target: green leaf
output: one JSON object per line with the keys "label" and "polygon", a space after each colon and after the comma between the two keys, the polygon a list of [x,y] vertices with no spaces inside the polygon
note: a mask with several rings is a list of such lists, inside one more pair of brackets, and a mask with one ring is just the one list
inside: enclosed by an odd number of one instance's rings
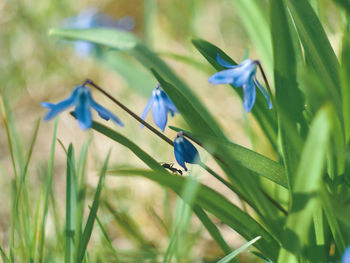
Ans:
{"label": "green leaf", "polygon": [[46,221],[48,210],[48,206],[50,193],[52,190],[52,184],[53,170],[55,151],[56,138],[58,123],[58,118],[56,118],[53,135],[51,147],[51,151],[50,155],[48,171],[47,178],[45,184],[45,188],[43,210],[43,214],[41,224],[40,235],[38,252],[39,256],[39,263],[44,262],[44,253],[45,235]]}
{"label": "green leaf", "polygon": [[[236,206],[230,202],[224,197],[210,188],[200,183],[194,201],[193,199],[193,204],[201,207],[214,215],[241,235],[247,239],[251,239],[259,235],[264,238],[255,246],[259,249],[268,257],[274,259],[276,258],[279,246],[275,239],[257,222],[247,214],[242,211]],[[172,175],[166,172],[141,170],[119,170],[113,172],[117,175],[139,175],[150,179],[162,185],[170,188],[181,196],[182,193],[188,178]]]}
{"label": "green leaf", "polygon": [[49,31],[49,35],[56,36],[61,36],[67,39],[71,40],[78,39],[82,39],[91,42],[122,50],[129,50],[135,47],[139,42],[137,38],[131,34],[127,32],[105,28],[75,29],[70,29],[54,28]]}
{"label": "green leaf", "polygon": [[332,126],[332,122],[329,105],[323,107],[316,115],[312,123],[302,154],[300,163],[298,167],[297,173],[293,190],[293,203],[292,208],[288,216],[285,231],[283,242],[283,248],[279,255],[278,262],[299,262],[299,256],[302,256],[302,249],[307,243],[310,226],[314,215],[319,208],[320,204],[316,194],[320,191],[321,187],[322,177],[326,163],[327,150],[328,150]]}
{"label": "green leaf", "polygon": [[273,48],[274,66],[274,73],[276,96],[279,112],[283,111],[284,115],[288,115],[294,122],[298,122],[303,118],[302,114],[304,102],[296,80],[297,79],[296,66],[296,59],[288,22],[287,17],[287,11],[283,2],[278,0],[271,0],[270,3],[271,28]]}
{"label": "green leaf", "polygon": [[258,236],[245,244],[220,260],[216,263],[227,263],[229,262],[239,254],[245,250],[250,246],[256,242],[262,237],[260,236]]}
{"label": "green leaf", "polygon": [[75,170],[74,149],[71,143],[68,148],[67,158],[66,179],[66,226],[65,231],[66,229],[65,236],[66,240],[65,257],[65,262],[68,263],[73,262],[74,258],[74,237],[76,229],[75,230],[76,210],[76,189]]}
{"label": "green leaf", "polygon": [[152,169],[155,170],[160,170],[165,171],[165,169],[154,159],[145,152],[138,146],[127,138],[116,131],[114,131],[107,127],[99,123],[93,121],[92,128],[95,130],[124,146],[128,148],[148,166]]}
{"label": "green leaf", "polygon": [[341,107],[340,86],[338,70],[339,70],[339,63],[320,21],[308,1],[303,1],[287,0],[286,2],[291,14],[298,32],[302,44],[304,48],[306,61],[311,64],[311,65],[317,73],[323,84],[323,87],[333,101],[333,104],[337,110],[338,116],[341,116]]}
{"label": "green leaf", "polygon": [[[257,121],[277,153],[277,122],[272,109],[272,111],[268,109],[264,96],[257,91],[257,96],[255,104],[251,112]],[[218,54],[224,59],[233,64],[237,64],[231,58],[220,49],[214,45],[204,40],[200,39],[193,39],[192,42],[196,48],[207,60],[216,70],[221,70],[225,69],[216,61],[216,55]],[[243,95],[242,89],[238,89],[234,86],[230,85],[233,89],[242,99]]]}
{"label": "green leaf", "polygon": [[[202,143],[206,150],[211,153],[215,158],[215,154],[229,163],[233,160],[249,170],[274,182],[286,188],[288,187],[287,179],[284,171],[284,167],[280,164],[262,155],[244,147],[239,145],[232,142],[222,140],[208,136],[203,135],[199,135],[193,134],[185,130],[170,126],[170,128],[176,131],[184,131],[184,132]],[[226,150],[223,156],[222,151],[223,147]],[[227,152],[229,155],[228,157]]]}
{"label": "green leaf", "polygon": [[196,215],[200,220],[207,230],[212,237],[217,243],[221,248],[225,254],[231,253],[230,252],[230,248],[222,236],[219,230],[215,225],[210,219],[203,209],[201,207],[194,205],[193,210]]}
{"label": "green leaf", "polygon": [[[300,123],[303,118],[302,114],[303,108],[303,100],[296,81],[296,60],[287,18],[287,11],[283,1],[275,0],[271,0],[270,3],[271,28],[273,44],[274,68],[274,73],[276,96],[277,105],[279,114],[281,139],[283,159],[287,174],[289,187],[292,188],[293,182],[293,178],[296,173],[297,166],[300,156],[300,151],[301,151],[291,139],[300,137],[297,131],[297,122]],[[288,126],[286,128],[286,121]]]}
{"label": "green leaf", "polygon": [[173,85],[173,87],[180,96],[173,98],[172,95],[167,92],[170,97],[176,106],[179,107],[183,104],[192,104],[196,111],[190,114],[196,115],[197,122],[188,124],[195,130],[204,130],[212,135],[224,136],[216,121],[187,85],[170,69],[170,67],[138,39],[130,33],[120,31],[112,29],[91,28],[86,30],[78,29],[54,29],[50,30],[50,35],[57,36],[70,39],[85,40],[98,44],[124,51],[126,52],[135,58],[148,69],[152,68],[157,71],[162,78]]}
{"label": "green leaf", "polygon": [[0,252],[2,260],[4,263],[9,263],[10,261],[3,249],[0,247]]}
{"label": "green leaf", "polygon": [[341,69],[340,73],[341,79],[342,97],[343,113],[344,119],[345,139],[345,143],[348,144],[350,140],[350,84],[349,86],[350,80],[350,29],[348,25],[345,30],[342,42],[341,65]]}
{"label": "green leaf", "polygon": [[82,262],[84,258],[85,254],[92,232],[95,220],[97,215],[97,211],[99,206],[99,201],[102,189],[103,186],[107,168],[110,155],[110,151],[106,158],[102,168],[99,175],[99,179],[94,198],[93,202],[88,218],[86,225],[83,232],[81,240],[79,240],[79,242],[77,254],[77,262]]}

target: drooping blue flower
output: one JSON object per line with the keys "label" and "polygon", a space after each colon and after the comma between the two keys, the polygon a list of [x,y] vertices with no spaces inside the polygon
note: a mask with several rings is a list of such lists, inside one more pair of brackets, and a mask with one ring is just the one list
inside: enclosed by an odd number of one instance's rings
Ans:
{"label": "drooping blue flower", "polygon": [[256,86],[261,91],[265,98],[270,109],[272,108],[271,100],[268,93],[262,86],[257,79],[256,76],[258,61],[249,59],[244,60],[241,64],[237,65],[233,65],[229,63],[222,58],[217,53],[216,58],[217,62],[222,66],[229,69],[218,72],[213,75],[209,78],[209,82],[215,84],[232,84],[237,87],[243,87],[243,101],[244,107],[247,113],[250,112],[255,102],[256,96]]}
{"label": "drooping blue flower", "polygon": [[342,256],[342,260],[341,263],[350,263],[350,246],[348,246],[345,250]]}
{"label": "drooping blue flower", "polygon": [[81,128],[84,130],[90,128],[92,124],[92,120],[91,107],[98,113],[100,117],[106,120],[112,119],[116,123],[121,126],[124,124],[115,115],[105,108],[96,102],[92,97],[91,92],[89,88],[85,86],[77,86],[72,93],[70,97],[56,104],[42,102],[42,106],[50,110],[49,111],[44,118],[45,121],[49,121],[63,111],[73,106],[75,106],[74,112]]}
{"label": "drooping blue flower", "polygon": [[179,132],[174,140],[174,152],[176,160],[184,169],[186,171],[187,171],[187,167],[186,167],[185,163],[189,163],[193,164],[194,163],[198,163],[200,160],[199,154],[197,150],[192,143],[185,138],[184,137],[182,132]]}
{"label": "drooping blue flower", "polygon": [[[96,8],[86,8],[81,11],[76,17],[69,17],[63,20],[63,24],[64,28],[77,29],[86,29],[96,27],[118,28],[119,30],[128,31],[132,30],[135,24],[134,18],[130,16],[126,16],[121,18],[122,19],[116,20],[108,15],[99,13]],[[82,41],[74,41],[74,48],[79,57],[83,57],[88,56],[95,49],[96,45],[87,41]]]}
{"label": "drooping blue flower", "polygon": [[175,113],[179,113],[175,106],[171,100],[165,92],[165,91],[160,88],[160,84],[158,84],[154,90],[153,89],[151,97],[149,100],[142,114],[142,118],[144,121],[146,117],[151,108],[152,108],[152,113],[155,124],[164,132],[166,124],[167,124],[168,117],[168,113],[169,111],[172,117],[173,117]]}

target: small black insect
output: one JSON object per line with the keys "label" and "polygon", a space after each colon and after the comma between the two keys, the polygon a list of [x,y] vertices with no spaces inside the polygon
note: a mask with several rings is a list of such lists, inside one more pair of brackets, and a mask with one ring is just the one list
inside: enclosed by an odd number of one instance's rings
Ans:
{"label": "small black insect", "polygon": [[182,172],[182,170],[178,169],[173,167],[174,164],[172,162],[171,164],[165,163],[161,163],[161,165],[165,168],[170,170],[171,172],[180,174],[180,175],[184,174]]}

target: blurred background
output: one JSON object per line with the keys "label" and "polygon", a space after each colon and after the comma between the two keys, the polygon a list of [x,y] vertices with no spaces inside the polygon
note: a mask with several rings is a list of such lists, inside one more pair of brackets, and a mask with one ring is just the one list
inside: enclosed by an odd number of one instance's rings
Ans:
{"label": "blurred background", "polygon": [[[208,77],[215,72],[192,45],[191,39],[198,37],[217,45],[238,62],[247,54],[254,59],[261,59],[263,65],[267,63],[254,48],[242,23],[240,15],[234,0],[210,0],[166,1],[146,0],[86,1],[2,0],[0,6],[0,89],[7,111],[15,150],[14,154],[20,164],[25,158],[36,121],[44,117],[46,110],[40,106],[42,101],[55,103],[69,96],[73,89],[87,78],[91,79],[116,97],[140,116],[156,84],[152,75],[131,57],[119,52],[95,46],[88,52],[79,52],[79,47],[73,43],[48,36],[49,28],[73,26],[84,10],[94,10],[112,20],[119,21],[141,39],[164,59],[180,77],[184,79],[216,118],[229,138],[236,143],[251,148],[272,158],[270,147],[251,118],[243,112],[241,102],[232,89],[226,86],[216,86],[208,84]],[[120,254],[121,262],[158,262],[157,254],[163,254],[168,245],[171,228],[178,207],[177,198],[174,194],[149,181],[139,178],[122,178],[109,176],[102,195],[104,202],[99,215],[115,248]],[[82,131],[75,120],[66,112],[60,115],[57,137],[66,148],[72,142],[77,152],[85,142],[89,142],[87,173],[88,196],[93,192],[98,180],[97,174],[110,148],[112,152],[109,168],[145,167],[129,150],[92,131]],[[47,225],[47,241],[52,250],[52,262],[60,262],[60,239],[56,238],[64,224],[66,154],[63,148],[57,143],[54,168],[53,189]],[[178,168],[171,148],[137,123],[107,99],[94,90],[93,95],[95,99],[116,114],[124,122],[125,128],[118,127],[111,123],[104,123],[125,135],[160,162],[173,163]],[[4,248],[8,247],[11,212],[11,181],[14,177],[4,122],[0,120],[0,199],[0,245]],[[30,201],[37,202],[45,177],[49,158],[54,122],[41,122],[27,179],[27,190]],[[224,255],[196,218],[189,215],[188,230],[183,236],[188,248],[179,262],[213,262]],[[339,50],[338,41],[341,36],[336,30],[340,18],[332,1],[319,1],[326,13],[319,14],[323,20],[335,50]],[[96,226],[88,249],[96,262],[112,262],[109,249],[104,245],[102,235]],[[193,173],[200,181],[222,192],[226,191],[209,175],[193,166]],[[229,227],[221,226],[222,233],[233,250],[243,242]],[[169,125],[187,128],[181,116],[177,115],[169,120]],[[240,257],[243,262],[255,262],[256,258],[243,253]],[[202,151],[200,156],[213,167],[220,170]],[[165,133],[172,139],[177,134],[167,127]],[[154,124],[150,113],[147,119]],[[226,196],[232,200],[236,200],[236,196]],[[221,224],[213,217],[214,222]]]}

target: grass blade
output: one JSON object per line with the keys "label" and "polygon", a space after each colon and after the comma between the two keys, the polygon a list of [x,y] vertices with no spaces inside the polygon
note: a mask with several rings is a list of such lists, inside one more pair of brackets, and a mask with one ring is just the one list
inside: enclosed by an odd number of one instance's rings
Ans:
{"label": "grass blade", "polygon": [[76,180],[74,179],[75,175],[75,170],[74,149],[71,143],[68,148],[67,158],[66,179],[66,227],[65,236],[66,240],[65,255],[65,263],[69,263],[73,262],[74,258],[74,244],[76,209]]}
{"label": "grass blade", "polygon": [[258,236],[245,244],[239,248],[229,254],[217,262],[218,263],[227,263],[231,261],[233,259],[239,254],[245,250],[250,246],[256,242],[262,237],[260,236]]}
{"label": "grass blade", "polygon": [[51,147],[51,150],[48,169],[47,179],[45,183],[45,188],[43,209],[43,213],[40,232],[39,247],[38,246],[39,262],[42,263],[44,260],[44,253],[45,235],[46,221],[48,210],[48,206],[50,193],[52,190],[52,184],[53,170],[54,162],[55,150],[56,138],[58,123],[58,119],[57,117],[55,122],[53,136]]}
{"label": "grass blade", "polygon": [[226,254],[230,253],[231,249],[222,236],[219,230],[215,225],[210,219],[206,213],[205,213],[201,207],[194,205],[193,210],[196,215],[200,220],[212,237],[217,243],[225,254]]}
{"label": "grass blade", "polygon": [[299,262],[299,256],[303,257],[301,249],[307,242],[310,224],[312,223],[313,216],[319,207],[319,201],[315,195],[320,189],[321,180],[326,162],[326,155],[329,144],[332,125],[332,121],[329,106],[324,106],[318,113],[312,122],[309,134],[303,150],[295,181],[293,192],[293,207],[287,219],[286,228],[283,243],[284,247],[279,254],[278,262]]}
{"label": "grass blade", "polygon": [[99,201],[101,193],[102,188],[103,186],[107,168],[110,155],[110,151],[107,157],[106,158],[102,168],[99,175],[99,180],[95,194],[93,202],[88,218],[86,225],[83,232],[81,240],[79,240],[78,250],[77,253],[77,262],[82,262],[84,258],[85,254],[92,232],[95,220],[97,215],[97,211],[99,206]]}

